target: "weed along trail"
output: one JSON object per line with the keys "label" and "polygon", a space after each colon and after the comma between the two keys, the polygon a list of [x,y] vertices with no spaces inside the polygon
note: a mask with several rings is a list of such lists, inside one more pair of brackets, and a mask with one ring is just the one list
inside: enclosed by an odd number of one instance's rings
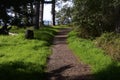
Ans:
{"label": "weed along trail", "polygon": [[65,29],[60,29],[60,33],[59,31],[58,34],[55,36],[53,45],[52,47],[52,51],[53,53],[49,58],[47,66],[47,72],[46,77],[47,79],[45,80],[94,80],[91,77],[90,71],[91,71],[89,66],[82,63],[83,62],[78,61],[77,57],[75,57],[75,56],[72,52],[68,47],[66,42],[67,34],[70,30],[69,28],[63,28]]}

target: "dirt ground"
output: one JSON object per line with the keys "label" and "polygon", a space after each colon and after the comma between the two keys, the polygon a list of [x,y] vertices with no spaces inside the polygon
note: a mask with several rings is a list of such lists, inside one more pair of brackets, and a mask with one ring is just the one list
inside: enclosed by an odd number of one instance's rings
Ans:
{"label": "dirt ground", "polygon": [[71,30],[68,28],[64,28],[66,29],[61,29],[59,33],[58,31],[58,34],[55,36],[54,41],[52,48],[52,52],[53,52],[51,56],[49,58],[47,66],[47,74],[46,78],[48,78],[45,80],[93,80],[91,76],[91,71],[90,66],[85,64],[79,60],[78,59],[68,47],[67,42],[66,44],[67,33]]}

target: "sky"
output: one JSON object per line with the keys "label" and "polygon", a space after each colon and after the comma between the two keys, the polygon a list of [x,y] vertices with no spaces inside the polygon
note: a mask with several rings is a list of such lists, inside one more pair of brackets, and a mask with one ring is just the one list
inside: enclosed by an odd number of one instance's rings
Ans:
{"label": "sky", "polygon": [[43,20],[52,21],[51,8],[51,4],[45,4],[44,7],[44,13]]}
{"label": "sky", "polygon": [[[45,4],[44,7],[44,11],[43,20],[50,21],[52,21],[52,16],[51,11],[52,5],[50,4]],[[57,12],[59,10],[57,6],[55,9]]]}
{"label": "sky", "polygon": [[[45,4],[44,7],[44,13],[43,20],[50,21],[52,21],[51,9],[52,5],[50,4]],[[69,3],[69,6],[72,6],[72,3],[68,2],[65,3],[60,4],[60,6],[62,6],[68,3]],[[61,9],[56,6],[55,10],[58,11],[60,11],[58,10]]]}

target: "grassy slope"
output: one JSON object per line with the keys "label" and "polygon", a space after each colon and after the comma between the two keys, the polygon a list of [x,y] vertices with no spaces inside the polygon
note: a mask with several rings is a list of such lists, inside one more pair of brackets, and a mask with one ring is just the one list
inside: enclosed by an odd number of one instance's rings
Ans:
{"label": "grassy slope", "polygon": [[91,65],[92,71],[96,78],[96,80],[120,80],[119,73],[120,75],[120,67],[119,63],[114,61],[107,55],[105,55],[104,51],[98,48],[94,45],[92,41],[78,38],[76,35],[77,33],[73,31],[70,34],[69,32],[69,36],[68,40],[69,46],[81,60],[85,62],[86,64],[90,64]]}
{"label": "grassy slope", "polygon": [[43,29],[35,31],[35,39],[31,40],[26,40],[24,37],[24,29],[18,31],[16,32],[21,32],[17,35],[13,36],[0,36],[0,80],[41,80],[43,76],[44,68],[46,64],[46,60],[48,56],[51,52],[48,46],[51,42],[51,37],[52,39],[54,35],[56,31],[56,30],[52,28],[43,28]]}

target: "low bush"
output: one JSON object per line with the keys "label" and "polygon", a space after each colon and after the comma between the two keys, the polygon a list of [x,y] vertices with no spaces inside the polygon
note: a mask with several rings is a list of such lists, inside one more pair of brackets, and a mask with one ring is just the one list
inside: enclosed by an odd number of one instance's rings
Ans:
{"label": "low bush", "polygon": [[104,33],[103,35],[95,40],[95,44],[99,47],[100,47],[106,51],[106,53],[112,57],[112,59],[119,61],[120,61],[120,34],[112,33]]}

